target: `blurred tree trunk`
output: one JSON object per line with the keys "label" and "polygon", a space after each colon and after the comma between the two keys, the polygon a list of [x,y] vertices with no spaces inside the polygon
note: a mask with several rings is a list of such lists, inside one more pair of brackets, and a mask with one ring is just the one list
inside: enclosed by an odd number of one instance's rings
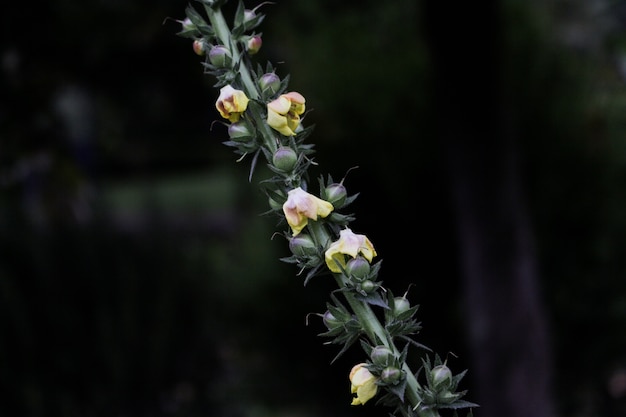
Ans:
{"label": "blurred tree trunk", "polygon": [[471,357],[469,373],[473,389],[468,398],[482,405],[476,414],[482,417],[549,417],[552,413],[550,345],[545,314],[540,295],[532,232],[522,189],[520,168],[517,159],[513,112],[503,98],[501,61],[502,15],[497,1],[457,3],[452,7],[436,0],[426,0],[423,11],[435,77],[434,88],[438,121],[436,128],[448,157],[448,172],[451,182],[454,209],[458,226],[460,251]]}

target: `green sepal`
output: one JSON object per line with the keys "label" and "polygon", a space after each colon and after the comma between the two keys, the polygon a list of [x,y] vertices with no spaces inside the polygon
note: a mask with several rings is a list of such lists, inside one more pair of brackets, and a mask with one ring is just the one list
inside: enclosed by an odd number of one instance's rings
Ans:
{"label": "green sepal", "polygon": [[[215,33],[213,29],[204,19],[193,7],[189,5],[185,10],[186,15],[195,26],[198,31],[206,37],[211,38],[215,36]],[[185,36],[180,33],[179,34],[181,36]]]}
{"label": "green sepal", "polygon": [[355,298],[361,301],[368,303],[368,304],[388,309],[389,307],[382,297],[379,292],[375,292],[365,295],[358,292],[355,294]]}

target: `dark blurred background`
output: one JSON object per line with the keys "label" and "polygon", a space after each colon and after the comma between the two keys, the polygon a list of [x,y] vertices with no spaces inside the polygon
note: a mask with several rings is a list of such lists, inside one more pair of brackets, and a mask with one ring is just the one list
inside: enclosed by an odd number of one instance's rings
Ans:
{"label": "dark blurred background", "polygon": [[[361,193],[351,208],[357,219],[351,228],[370,237],[384,263],[380,277],[395,294],[409,293],[424,327],[417,340],[441,354],[455,372],[470,369],[460,388],[470,390],[466,399],[482,404],[475,417],[626,417],[626,2],[606,0],[496,1],[460,4],[428,0],[290,1],[264,5],[263,46],[257,62],[273,61],[281,78],[291,73],[290,87],[307,97],[306,124],[315,124],[317,174],[343,178],[350,193]],[[188,2],[174,1],[173,0],[13,2],[0,16],[0,417],[130,416],[293,417],[388,415],[378,406],[351,407],[347,375],[352,365],[365,359],[358,346],[330,365],[338,349],[316,335],[325,329],[313,313],[323,313],[333,284],[317,277],[305,287],[295,268],[278,260],[288,254],[283,238],[272,239],[277,219],[259,216],[268,207],[256,184],[268,173],[261,168],[248,183],[249,159],[236,163],[237,156],[221,144],[227,135],[213,104],[218,94],[187,40],[176,36]]]}

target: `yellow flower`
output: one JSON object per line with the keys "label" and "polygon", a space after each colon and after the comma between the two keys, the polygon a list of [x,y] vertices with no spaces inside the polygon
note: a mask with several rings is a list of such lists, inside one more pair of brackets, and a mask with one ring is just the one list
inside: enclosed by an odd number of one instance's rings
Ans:
{"label": "yellow flower", "polygon": [[370,240],[364,235],[355,234],[348,228],[343,229],[345,230],[340,231],[340,235],[339,239],[331,244],[325,253],[325,258],[328,268],[334,273],[338,273],[342,272],[339,265],[345,268],[345,255],[349,255],[355,259],[359,253],[370,262],[377,254]]}
{"label": "yellow flower", "polygon": [[310,194],[298,187],[289,191],[287,200],[283,205],[283,211],[288,223],[292,230],[294,236],[298,235],[301,231],[308,223],[308,219],[317,220],[318,216],[325,217],[329,215],[334,209],[332,204]]}
{"label": "yellow flower", "polygon": [[267,122],[269,126],[286,136],[295,136],[296,130],[300,125],[300,115],[304,113],[305,109],[305,100],[303,96],[296,92],[290,92],[280,96],[275,100],[267,104],[268,115],[267,116]]}
{"label": "yellow flower", "polygon": [[237,122],[240,118],[241,114],[246,110],[249,100],[245,93],[243,91],[234,89],[231,85],[226,85],[220,89],[220,94],[216,103],[216,107],[222,117],[227,119],[231,122]]}
{"label": "yellow flower", "polygon": [[351,405],[360,405],[364,404],[375,396],[377,392],[376,377],[365,367],[366,363],[361,363],[354,366],[349,374],[349,378],[351,382],[351,393],[356,394],[352,401]]}

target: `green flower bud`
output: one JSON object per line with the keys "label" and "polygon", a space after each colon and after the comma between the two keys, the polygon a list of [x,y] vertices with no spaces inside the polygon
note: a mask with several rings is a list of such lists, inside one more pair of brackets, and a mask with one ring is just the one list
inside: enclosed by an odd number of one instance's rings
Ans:
{"label": "green flower bud", "polygon": [[180,22],[182,27],[182,31],[193,31],[197,29],[196,25],[187,17],[182,21],[178,21]]}
{"label": "green flower bud", "polygon": [[248,23],[257,17],[256,10],[257,9],[245,9],[244,12],[244,24],[246,24]]}
{"label": "green flower bud", "polygon": [[305,257],[310,256],[314,256],[318,255],[318,250],[313,240],[308,234],[301,233],[296,236],[291,238],[289,242],[289,247],[292,253],[297,256]]}
{"label": "green flower bud", "polygon": [[265,74],[261,76],[258,82],[260,88],[262,92],[269,91],[271,95],[277,93],[280,87],[281,79],[273,72],[265,73]]}
{"label": "green flower bud", "polygon": [[228,126],[228,134],[230,138],[234,140],[242,138],[249,138],[253,135],[247,122],[243,121],[233,123]]}
{"label": "green flower bud", "polygon": [[370,354],[370,358],[375,365],[382,366],[387,366],[392,359],[393,361],[393,354],[391,350],[387,347],[383,345],[380,345],[373,348]]}
{"label": "green flower bud", "polygon": [[343,322],[340,320],[334,317],[334,316],[331,312],[327,310],[324,314],[323,317],[323,321],[326,326],[329,330],[333,330],[339,327],[343,326]]}
{"label": "green flower bud", "polygon": [[326,199],[336,208],[340,208],[345,204],[347,197],[347,190],[342,184],[338,183],[334,183],[327,186],[325,190],[326,194]]}
{"label": "green flower bud", "polygon": [[209,52],[209,60],[211,64],[217,67],[222,68],[229,66],[232,62],[232,57],[229,49],[222,45],[216,45],[211,48]]}
{"label": "green flower bud", "polygon": [[275,167],[284,172],[288,172],[292,170],[296,165],[298,159],[298,155],[294,150],[289,147],[281,146],[276,151],[273,156],[273,163]]}
{"label": "green flower bud", "polygon": [[403,296],[401,297],[395,297],[394,300],[394,310],[396,314],[400,314],[405,312],[409,310],[411,306],[410,305],[409,301]]}
{"label": "green flower bud", "polygon": [[400,381],[400,380],[402,376],[402,372],[400,369],[391,366],[386,368],[381,372],[381,376],[380,376],[382,381],[388,384],[395,384]]}
{"label": "green flower bud", "polygon": [[361,256],[358,256],[349,260],[346,264],[346,273],[351,276],[359,280],[365,279],[368,275],[370,271],[370,264],[366,259]]}
{"label": "green flower bud", "polygon": [[372,281],[368,279],[360,283],[360,286],[361,290],[368,294],[374,292],[378,287],[379,286]]}
{"label": "green flower bud", "polygon": [[436,390],[448,389],[451,385],[452,381],[452,374],[450,369],[445,365],[439,365],[431,369],[430,373],[432,380],[432,388]]}

